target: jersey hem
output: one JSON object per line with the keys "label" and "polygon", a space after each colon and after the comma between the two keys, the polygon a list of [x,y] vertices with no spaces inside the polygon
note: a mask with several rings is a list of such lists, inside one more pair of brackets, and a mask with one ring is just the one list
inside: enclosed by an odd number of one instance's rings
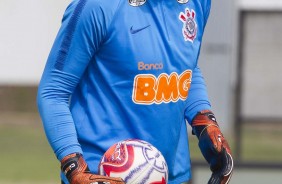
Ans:
{"label": "jersey hem", "polygon": [[180,177],[179,177],[176,179],[168,182],[168,184],[178,184],[192,180],[191,179],[191,173],[188,173],[184,175]]}

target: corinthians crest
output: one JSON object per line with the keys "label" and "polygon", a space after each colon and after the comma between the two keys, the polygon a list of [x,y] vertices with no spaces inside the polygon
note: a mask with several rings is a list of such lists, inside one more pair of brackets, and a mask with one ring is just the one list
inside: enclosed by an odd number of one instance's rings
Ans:
{"label": "corinthians crest", "polygon": [[128,0],[129,4],[132,6],[139,6],[143,5],[146,1],[147,0]]}
{"label": "corinthians crest", "polygon": [[188,2],[190,0],[177,0],[179,3],[184,4]]}
{"label": "corinthians crest", "polygon": [[195,19],[196,15],[195,11],[192,8],[191,10],[187,8],[186,7],[185,12],[181,12],[179,15],[179,19],[183,22],[183,26],[182,31],[184,38],[185,41],[188,41],[193,42],[197,35],[197,24]]}

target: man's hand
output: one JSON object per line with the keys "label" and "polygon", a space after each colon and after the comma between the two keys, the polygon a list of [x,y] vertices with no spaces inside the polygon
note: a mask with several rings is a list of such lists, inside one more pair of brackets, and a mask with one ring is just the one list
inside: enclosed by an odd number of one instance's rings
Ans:
{"label": "man's hand", "polygon": [[199,141],[199,146],[202,153],[205,158],[209,164],[212,172],[212,176],[208,182],[208,184],[227,184],[231,177],[233,169],[233,159],[231,155],[231,151],[229,146],[223,135],[220,130],[215,117],[213,113],[209,110],[205,110],[198,113],[195,117],[192,122],[192,126],[193,132],[198,137]]}
{"label": "man's hand", "polygon": [[122,179],[109,177],[93,174],[91,174],[86,163],[81,154],[75,153],[69,155],[62,159],[61,164],[61,170],[63,171],[67,178],[70,184],[89,184],[93,183],[102,184],[108,183],[106,184],[125,184]]}

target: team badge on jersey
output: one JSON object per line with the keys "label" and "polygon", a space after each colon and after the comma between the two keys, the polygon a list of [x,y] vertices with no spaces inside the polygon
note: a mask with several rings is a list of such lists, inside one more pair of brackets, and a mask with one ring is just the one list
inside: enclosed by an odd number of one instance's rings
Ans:
{"label": "team badge on jersey", "polygon": [[128,0],[129,4],[132,6],[140,6],[146,3],[146,0]]}
{"label": "team badge on jersey", "polygon": [[184,4],[188,2],[190,0],[177,0],[178,3]]}
{"label": "team badge on jersey", "polygon": [[186,7],[185,12],[181,12],[179,15],[179,20],[183,22],[183,26],[182,31],[184,38],[185,41],[188,41],[193,42],[197,35],[197,24],[195,18],[196,18],[196,14],[194,10],[192,8],[191,10],[187,8]]}

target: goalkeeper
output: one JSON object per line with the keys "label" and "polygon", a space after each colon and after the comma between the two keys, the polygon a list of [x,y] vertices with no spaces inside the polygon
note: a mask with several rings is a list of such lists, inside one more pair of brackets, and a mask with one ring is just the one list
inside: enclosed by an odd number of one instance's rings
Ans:
{"label": "goalkeeper", "polygon": [[206,23],[210,12],[211,0],[73,0],[67,8],[62,20],[62,24],[48,58],[38,89],[38,106],[47,138],[56,156],[61,163],[61,178],[63,184],[86,184],[97,183],[120,184],[124,183],[121,179],[97,175],[97,170],[100,159],[106,150],[115,143],[122,140],[132,138],[142,139],[152,144],[161,151],[165,158],[169,169],[169,184],[177,184],[187,182],[191,179],[191,168],[186,121],[192,126],[194,134],[199,138],[199,146],[211,169],[212,173],[209,183],[218,184],[228,183],[232,174],[233,164],[230,148],[222,134],[212,112],[208,98],[206,86],[198,64],[201,43]]}

